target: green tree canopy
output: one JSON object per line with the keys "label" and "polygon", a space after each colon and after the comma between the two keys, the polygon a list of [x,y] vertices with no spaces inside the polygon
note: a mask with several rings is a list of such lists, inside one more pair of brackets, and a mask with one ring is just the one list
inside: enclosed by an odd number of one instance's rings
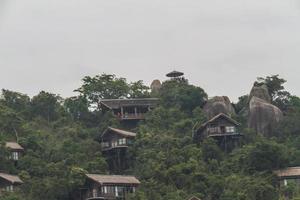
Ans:
{"label": "green tree canopy", "polygon": [[107,74],[103,74],[101,75],[97,75],[93,77],[87,76],[83,78],[83,85],[75,91],[79,92],[81,94],[88,99],[90,104],[95,104],[97,105],[99,109],[99,105],[101,101],[101,99],[113,99],[124,98],[128,97],[128,94],[130,89],[128,84],[127,83],[125,78],[118,78],[114,75]]}
{"label": "green tree canopy", "polygon": [[283,110],[286,110],[287,108],[288,103],[290,99],[290,93],[286,91],[283,85],[286,83],[286,80],[282,78],[279,77],[279,75],[271,75],[273,76],[268,76],[264,78],[262,77],[258,77],[259,84],[265,84],[268,88],[269,93],[272,99],[273,103]]}
{"label": "green tree canopy", "polygon": [[190,85],[186,79],[174,79],[163,82],[163,83],[159,93],[159,96],[164,106],[169,107],[177,107],[184,111],[191,112],[197,107],[199,106],[203,106],[207,99],[207,95],[203,89],[199,87],[193,86],[195,85]]}

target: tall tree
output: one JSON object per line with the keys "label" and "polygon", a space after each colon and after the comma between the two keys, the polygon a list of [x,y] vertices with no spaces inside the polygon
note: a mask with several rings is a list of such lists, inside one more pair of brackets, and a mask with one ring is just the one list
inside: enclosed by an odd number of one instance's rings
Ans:
{"label": "tall tree", "polygon": [[130,83],[130,89],[129,94],[130,98],[146,98],[150,96],[149,90],[150,88],[145,85],[144,85],[142,80],[141,80],[134,82]]}
{"label": "tall tree", "polygon": [[89,100],[90,105],[96,105],[98,109],[100,109],[100,105],[101,99],[111,99],[124,98],[128,97],[129,87],[127,83],[125,78],[118,78],[114,75],[107,74],[103,74],[101,75],[97,75],[93,77],[87,76],[83,78],[83,85],[75,91],[77,91],[78,92]]}
{"label": "tall tree", "polygon": [[258,84],[265,84],[268,88],[269,93],[272,99],[272,102],[277,106],[283,110],[287,110],[287,106],[291,96],[289,92],[286,91],[283,85],[287,82],[285,79],[279,77],[279,75],[271,75],[273,76],[268,76],[264,78],[263,77],[259,77],[257,78],[259,82]]}
{"label": "tall tree", "polygon": [[65,109],[66,107],[67,112],[69,112],[74,120],[78,120],[83,119],[81,118],[89,112],[88,106],[88,102],[87,99],[82,96],[75,96],[73,97],[72,97],[65,99],[64,104]]}
{"label": "tall tree", "polygon": [[196,107],[201,106],[205,103],[207,99],[207,95],[203,89],[199,87],[192,85],[190,85],[186,79],[172,79],[174,80],[169,80],[164,82],[160,90],[159,95],[164,106],[171,107],[178,107],[183,110],[191,113]]}
{"label": "tall tree", "polygon": [[17,112],[22,112],[27,111],[30,105],[30,97],[24,94],[8,90],[2,89],[2,94],[0,102],[1,102],[6,106],[16,111]]}
{"label": "tall tree", "polygon": [[40,116],[47,120],[49,122],[57,118],[58,112],[59,106],[60,108],[61,97],[55,94],[50,93],[43,91],[41,91],[38,95],[34,96],[31,101],[31,107],[33,116]]}

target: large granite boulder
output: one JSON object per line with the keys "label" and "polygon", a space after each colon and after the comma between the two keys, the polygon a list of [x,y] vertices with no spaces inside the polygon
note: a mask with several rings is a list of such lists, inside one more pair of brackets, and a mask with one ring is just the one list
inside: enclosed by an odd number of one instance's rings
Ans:
{"label": "large granite boulder", "polygon": [[153,93],[158,93],[162,85],[160,81],[161,80],[155,79],[157,80],[153,80],[153,82],[151,84],[150,88]]}
{"label": "large granite boulder", "polygon": [[231,103],[230,99],[226,96],[217,96],[208,100],[206,104],[204,105],[203,109],[209,119],[221,113],[223,113],[229,116],[235,114],[235,110]]}
{"label": "large granite boulder", "polygon": [[271,97],[268,91],[268,89],[266,85],[262,85],[255,83],[250,93],[249,99],[248,118],[248,127],[253,129],[258,133],[268,137],[272,135],[276,127],[280,121],[282,119],[283,115],[282,111],[277,107],[275,105],[271,104]]}
{"label": "large granite boulder", "polygon": [[256,83],[255,83],[252,89],[251,90],[249,97],[249,101],[250,99],[251,101],[252,97],[256,97],[264,100],[269,103],[271,103],[271,97],[268,90],[267,86],[265,84],[261,85],[260,85]]}
{"label": "large granite boulder", "polygon": [[257,97],[253,96],[250,101],[249,104],[249,111],[248,126],[253,129],[258,133],[268,137],[268,136],[272,136],[272,134],[274,131],[278,123],[279,123],[283,116],[282,111],[277,107],[271,104],[265,100]]}

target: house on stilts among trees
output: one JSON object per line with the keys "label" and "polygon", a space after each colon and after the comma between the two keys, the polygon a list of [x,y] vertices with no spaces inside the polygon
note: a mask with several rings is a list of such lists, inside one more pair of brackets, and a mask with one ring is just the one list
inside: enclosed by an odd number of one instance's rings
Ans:
{"label": "house on stilts among trees", "polygon": [[18,161],[23,153],[24,153],[24,148],[19,144],[15,142],[7,142],[6,141],[5,146],[9,151],[11,155],[9,157],[11,160]]}
{"label": "house on stilts among trees", "polygon": [[127,169],[128,165],[126,157],[127,150],[130,145],[132,145],[133,142],[136,136],[136,133],[131,132],[115,128],[109,127],[102,134],[100,139],[102,151],[106,158],[110,169],[112,171],[117,173],[122,171],[123,170]]}
{"label": "house on stilts among trees", "polygon": [[141,120],[145,119],[145,114],[149,111],[156,107],[158,105],[159,99],[157,98],[137,98],[135,99],[105,99],[101,100],[100,105],[101,108],[104,112],[108,111],[112,111],[113,114],[121,121],[134,121]]}
{"label": "house on stilts among trees", "polygon": [[23,182],[18,176],[5,173],[0,173],[0,196],[1,198],[1,193],[6,192],[12,192],[16,190]]}
{"label": "house on stilts among trees", "polygon": [[230,117],[225,114],[221,113],[220,113],[200,126],[201,127],[196,127],[193,138],[198,142],[199,142],[205,139],[206,138],[212,138],[216,140],[219,146],[225,150],[226,151],[231,149],[237,146],[239,142],[239,140],[242,135],[242,134],[238,132],[238,127],[240,124],[236,121]]}
{"label": "house on stilts among trees", "polygon": [[76,200],[126,200],[129,195],[135,192],[139,185],[140,185],[140,181],[136,177],[132,176],[110,175],[90,174],[86,174],[86,182],[84,186],[74,194]]}

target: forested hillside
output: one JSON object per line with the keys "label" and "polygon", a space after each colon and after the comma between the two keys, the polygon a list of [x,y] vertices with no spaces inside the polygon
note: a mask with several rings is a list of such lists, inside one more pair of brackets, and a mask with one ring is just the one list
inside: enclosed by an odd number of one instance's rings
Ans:
{"label": "forested hillside", "polygon": [[[203,200],[272,200],[281,199],[283,195],[297,197],[299,190],[293,183],[279,191],[277,179],[273,171],[284,167],[300,165],[300,99],[284,90],[285,81],[277,76],[273,76],[259,79],[256,84],[263,84],[267,86],[271,97],[271,103],[279,107],[283,113],[283,119],[268,137],[258,133],[248,127],[244,110],[249,101],[249,95],[243,96],[233,106],[236,112],[234,119],[241,123],[239,130],[243,135],[240,142],[240,147],[228,152],[224,152],[213,139],[207,139],[200,143],[193,140],[193,129],[195,125],[203,123],[208,120],[202,108],[208,99],[208,95],[202,88],[192,85],[185,79],[174,79],[163,82],[160,90],[151,92],[149,88],[140,81],[128,83],[126,79],[117,77],[113,75],[102,74],[94,77],[84,77],[82,86],[74,90],[78,92],[78,96],[63,99],[58,95],[42,91],[31,98],[25,94],[3,89],[0,101],[0,140],[2,144],[0,148],[0,170],[12,174],[17,174],[24,182],[16,193],[7,193],[0,199],[5,200],[69,200],[73,191],[82,186],[85,180],[85,173],[110,174],[106,158],[102,154],[99,139],[102,132],[109,126],[128,129],[125,125],[121,123],[109,112],[103,112],[99,106],[102,99],[123,98],[136,98],[155,97],[159,98],[159,106],[147,113],[146,120],[139,122],[136,127],[130,129],[138,134],[127,155],[130,168],[120,173],[134,175],[143,183],[131,199],[140,200],[184,200],[193,195],[197,196]],[[4,145],[8,141],[16,141],[24,147],[25,153],[16,164],[9,159],[8,152]]]}

